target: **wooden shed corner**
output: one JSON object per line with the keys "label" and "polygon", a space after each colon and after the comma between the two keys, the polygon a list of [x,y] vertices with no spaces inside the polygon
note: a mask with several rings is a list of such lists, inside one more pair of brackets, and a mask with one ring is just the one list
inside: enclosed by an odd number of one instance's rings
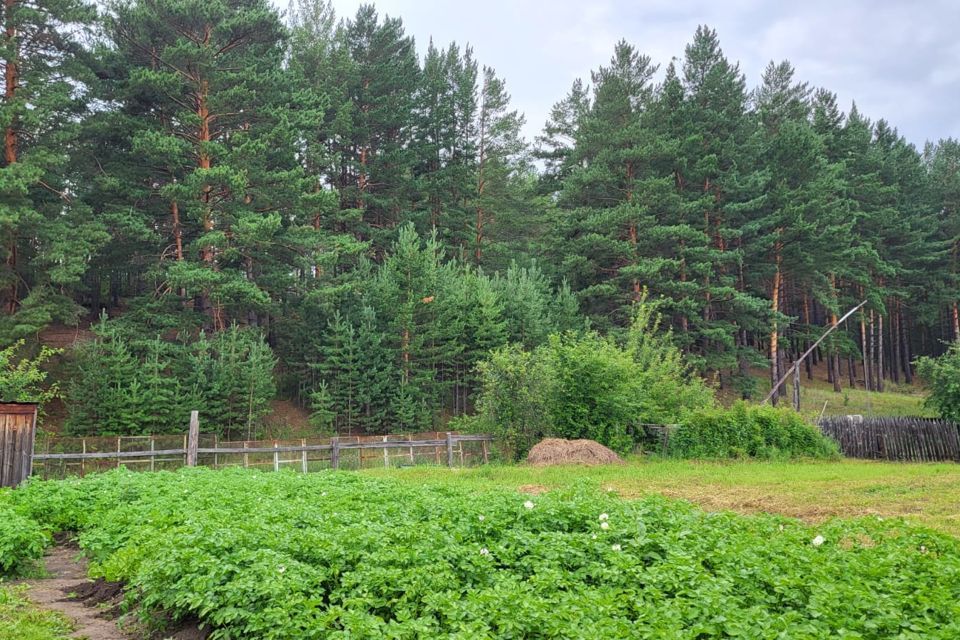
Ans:
{"label": "wooden shed corner", "polygon": [[31,474],[38,408],[36,403],[0,402],[0,487],[16,487]]}

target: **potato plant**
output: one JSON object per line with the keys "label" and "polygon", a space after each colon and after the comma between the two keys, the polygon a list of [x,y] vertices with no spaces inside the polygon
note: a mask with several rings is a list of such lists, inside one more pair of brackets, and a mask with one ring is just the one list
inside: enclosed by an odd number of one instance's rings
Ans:
{"label": "potato plant", "polygon": [[688,504],[657,497],[628,502],[592,486],[532,497],[502,490],[478,494],[457,488],[418,487],[346,473],[296,474],[193,469],[172,473],[111,472],[81,480],[33,482],[2,500],[46,529],[74,529],[96,575],[127,582],[127,596],[140,602],[143,611],[203,620],[217,639],[360,638],[613,638],[636,637],[703,638],[960,638],[960,540],[904,523],[868,518],[811,525],[780,517],[708,513]]}

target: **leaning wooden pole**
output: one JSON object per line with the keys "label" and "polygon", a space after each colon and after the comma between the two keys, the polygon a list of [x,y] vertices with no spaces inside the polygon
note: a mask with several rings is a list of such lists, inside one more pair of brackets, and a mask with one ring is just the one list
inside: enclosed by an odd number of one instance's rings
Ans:
{"label": "leaning wooden pole", "polygon": [[[794,363],[790,370],[783,374],[772,388],[761,404],[767,403],[776,393],[789,377],[803,362],[823,340],[852,315],[866,304],[868,300],[864,300],[849,311],[835,324],[831,326],[821,335],[819,339],[810,346]],[[794,397],[799,398],[795,390]]]}

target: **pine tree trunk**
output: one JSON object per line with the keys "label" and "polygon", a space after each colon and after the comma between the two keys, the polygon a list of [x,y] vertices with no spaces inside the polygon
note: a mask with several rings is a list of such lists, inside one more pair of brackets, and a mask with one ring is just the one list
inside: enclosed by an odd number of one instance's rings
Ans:
{"label": "pine tree trunk", "polygon": [[856,388],[856,379],[855,360],[852,356],[847,356],[849,381],[851,390]]}
{"label": "pine tree trunk", "polygon": [[738,349],[738,355],[737,364],[739,377],[743,381],[742,388],[741,397],[744,401],[750,399],[751,395],[749,388],[751,386],[745,382],[749,379],[749,366],[746,358],[743,354],[749,346],[747,332],[743,329],[738,329],[735,335],[736,337],[735,343]]}
{"label": "pine tree trunk", "polygon": [[[680,264],[680,275],[679,275],[681,283],[685,283],[687,280],[685,255],[683,256],[684,245],[683,241],[680,241],[680,251],[681,255]],[[680,317],[680,324],[682,332],[685,333],[688,331],[688,317],[683,313]]]}
{"label": "pine tree trunk", "polygon": [[178,262],[183,261],[184,259],[182,236],[182,230],[178,202],[175,200],[171,200],[170,207],[175,246],[176,258]]}
{"label": "pine tree trunk", "polygon": [[[835,372],[833,383],[834,392],[839,393],[842,391],[840,380],[841,374],[841,365],[839,353],[835,345],[836,339],[836,335],[831,335],[830,340],[829,357]],[[830,279],[834,302],[834,305],[830,312],[830,319],[831,327],[837,327],[838,319],[836,311],[837,303],[837,288],[835,276],[831,274]],[[833,329],[835,334],[837,329]]]}
{"label": "pine tree trunk", "polygon": [[484,101],[480,108],[478,163],[477,170],[477,191],[475,253],[475,260],[478,266],[482,258],[482,253],[484,218],[484,211],[482,200],[486,186],[484,173],[486,162],[487,148],[486,131],[487,127],[486,90],[486,85],[482,94]]}
{"label": "pine tree trunk", "polygon": [[[775,248],[775,261],[776,267],[772,287],[771,297],[772,325],[770,333],[770,368],[771,388],[779,382],[780,375],[779,366],[778,321],[781,281],[781,245],[778,241]],[[771,404],[776,406],[778,399],[778,394],[775,392],[771,398]]]}
{"label": "pine tree trunk", "polygon": [[[831,346],[829,358],[836,373],[833,382],[833,388],[836,393],[840,393],[842,389],[840,381],[840,358],[839,354],[834,346]],[[838,323],[838,318],[836,313],[832,311],[830,316],[831,326],[836,327]],[[833,341],[833,336],[830,336],[832,343]]]}
{"label": "pine tree trunk", "polygon": [[953,341],[960,340],[960,307],[956,301],[952,305],[951,313],[952,319],[952,326],[953,332],[952,337]]}
{"label": "pine tree trunk", "polygon": [[[9,49],[5,62],[5,101],[8,105],[15,99],[19,83],[19,44],[16,27],[11,16],[17,4],[17,0],[4,0],[4,11],[6,19],[5,34]],[[11,236],[8,240],[6,264],[11,276],[11,283],[6,298],[5,310],[9,315],[15,313],[19,304],[19,285],[17,273],[18,265],[18,241],[16,229],[11,229]],[[14,116],[4,129],[4,157],[7,168],[18,162],[18,140],[17,122]]]}
{"label": "pine tree trunk", "polygon": [[899,320],[899,310],[900,302],[896,301],[893,306],[893,311],[890,320],[891,367],[890,365],[891,380],[898,385],[900,381],[901,365],[901,356]]}
{"label": "pine tree trunk", "polygon": [[[785,374],[788,370],[787,363],[787,350],[780,348],[778,354],[778,371],[781,376]],[[778,395],[782,398],[786,398],[788,394],[787,386],[784,384],[778,389]]]}
{"label": "pine tree trunk", "polygon": [[[638,249],[638,229],[635,222],[631,221],[628,228],[628,234],[631,245],[632,260],[632,264],[635,268],[639,262]],[[626,200],[629,206],[633,201],[633,188],[632,183],[635,174],[633,162],[628,162],[626,168],[626,177],[627,183]],[[634,277],[632,284],[632,295],[634,301],[639,301],[641,297],[641,288],[639,279]]]}
{"label": "pine tree trunk", "polygon": [[860,331],[864,379],[864,386],[867,391],[872,391],[872,387],[868,362],[867,337],[865,313],[861,311],[860,318]]}
{"label": "pine tree trunk", "polygon": [[901,333],[901,342],[903,350],[903,365],[904,379],[907,384],[912,384],[913,380],[913,376],[910,347],[910,335],[907,329],[907,323],[904,319],[901,312],[900,322],[899,322]]}
{"label": "pine tree trunk", "polygon": [[877,338],[878,342],[877,349],[877,380],[878,384],[877,389],[880,393],[884,391],[884,379],[885,375],[884,368],[884,345],[883,336],[884,328],[883,315],[878,313],[878,317]]}
{"label": "pine tree trunk", "polygon": [[[201,80],[198,87],[197,100],[197,115],[199,122],[197,137],[199,145],[198,156],[198,168],[202,170],[208,170],[213,166],[208,146],[211,141],[210,121],[211,117],[208,101],[209,97],[209,84],[207,80]],[[208,317],[213,329],[218,331],[222,326],[222,320],[221,309],[215,308],[211,303],[211,297],[209,289],[204,289],[197,297],[198,311]],[[208,184],[202,188],[201,196],[202,226],[205,233],[213,232],[214,224],[211,200],[212,192],[212,186]],[[215,251],[213,246],[203,246],[200,250],[200,260],[215,269]],[[211,28],[207,26],[208,33]]]}
{"label": "pine tree trunk", "polygon": [[[809,296],[805,292],[803,299],[804,322],[808,331],[811,327],[811,316]],[[808,380],[813,380],[812,362],[812,358],[809,357],[805,360],[804,364]],[[804,351],[809,348],[810,342],[808,337],[804,342]]]}
{"label": "pine tree trunk", "polygon": [[409,328],[404,327],[401,338],[401,348],[403,368],[402,369],[403,383],[408,385],[410,377],[410,332]]}
{"label": "pine tree trunk", "polygon": [[873,309],[870,312],[868,327],[868,362],[870,370],[871,388],[872,391],[877,391],[879,387],[879,383],[876,368],[876,356],[875,313]]}
{"label": "pine tree trunk", "polygon": [[[712,297],[710,286],[710,274],[708,270],[704,277],[705,304],[702,317],[705,322],[709,321],[711,317]],[[704,233],[707,238],[711,238],[711,224],[710,211],[709,208],[704,211],[704,218],[705,222]],[[710,190],[710,181],[708,177],[704,182],[703,191],[706,195]]]}

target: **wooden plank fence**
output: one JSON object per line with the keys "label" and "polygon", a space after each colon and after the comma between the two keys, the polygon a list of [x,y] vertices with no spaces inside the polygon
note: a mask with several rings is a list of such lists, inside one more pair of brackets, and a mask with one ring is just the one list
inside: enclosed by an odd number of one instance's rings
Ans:
{"label": "wooden plank fence", "polygon": [[304,473],[326,469],[356,469],[376,466],[389,467],[429,464],[452,466],[488,463],[492,436],[436,432],[423,434],[372,436],[343,436],[321,439],[246,441],[221,441],[215,437],[197,433],[197,421],[191,420],[191,432],[184,436],[140,436],[109,438],[53,438],[42,442],[41,451],[33,456],[37,472],[44,477],[63,477],[124,466],[139,470],[173,469],[184,466],[209,466],[215,468],[238,466],[278,471],[282,468],[292,468]]}
{"label": "wooden plank fence", "polygon": [[818,423],[822,433],[837,441],[843,454],[847,457],[901,461],[960,461],[960,430],[956,423],[942,420],[908,417],[829,416],[821,418]]}

